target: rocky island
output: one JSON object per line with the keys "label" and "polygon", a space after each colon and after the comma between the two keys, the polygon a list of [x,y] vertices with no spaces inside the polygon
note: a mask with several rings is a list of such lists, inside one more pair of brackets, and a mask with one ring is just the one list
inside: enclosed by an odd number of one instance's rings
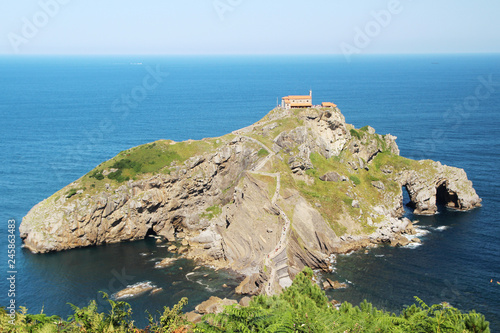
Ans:
{"label": "rocky island", "polygon": [[481,201],[463,170],[428,160],[416,161],[401,157],[393,135],[378,135],[370,126],[356,129],[347,122],[337,107],[292,109],[277,108],[253,125],[218,138],[181,142],[162,140],[124,151],[32,208],[22,222],[19,230],[25,246],[36,254],[102,244],[143,239],[150,234],[183,244],[174,250],[186,256],[217,267],[231,269],[248,276],[236,290],[243,294],[274,293],[290,285],[293,277],[305,266],[326,271],[330,269],[332,255],[378,244],[404,245],[411,241],[403,235],[415,233],[412,222],[403,217],[403,188],[407,189],[415,214],[434,215],[439,204],[458,210],[469,210],[480,206]]}

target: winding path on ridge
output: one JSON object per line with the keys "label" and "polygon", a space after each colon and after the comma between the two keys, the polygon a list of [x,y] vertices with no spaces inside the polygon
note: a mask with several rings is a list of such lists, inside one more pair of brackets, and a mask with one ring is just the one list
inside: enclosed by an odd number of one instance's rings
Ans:
{"label": "winding path on ridge", "polygon": [[270,267],[272,271],[264,289],[267,295],[271,295],[274,294],[274,281],[277,281],[282,287],[286,287],[290,286],[292,281],[288,273],[288,269],[286,249],[288,244],[288,239],[291,223],[288,217],[281,207],[277,204],[277,200],[280,194],[281,182],[281,173],[273,173],[259,172],[275,154],[274,152],[261,142],[253,138],[246,136],[241,136],[241,138],[249,140],[258,144],[266,150],[269,154],[253,168],[249,172],[260,175],[268,176],[276,178],[276,187],[275,192],[271,201],[272,205],[278,210],[281,217],[285,222],[279,241],[275,248],[267,255],[264,262],[265,266]]}

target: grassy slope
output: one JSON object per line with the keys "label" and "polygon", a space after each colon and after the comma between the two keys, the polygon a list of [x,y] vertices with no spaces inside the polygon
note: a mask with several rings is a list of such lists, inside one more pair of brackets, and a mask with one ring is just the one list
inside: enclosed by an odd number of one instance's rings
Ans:
{"label": "grassy slope", "polygon": [[[430,163],[413,161],[390,153],[382,136],[368,133],[368,126],[358,129],[348,126],[353,140],[357,140],[364,145],[374,141],[383,152],[375,157],[368,170],[362,169],[354,170],[348,166],[347,161],[353,160],[352,154],[345,149],[338,157],[327,159],[316,153],[312,153],[310,157],[315,168],[306,171],[312,182],[305,182],[294,177],[286,161],[297,152],[297,148],[279,153],[280,159],[274,159],[265,171],[281,173],[282,194],[287,188],[298,190],[311,205],[319,206],[318,210],[338,235],[344,234],[347,230],[338,220],[348,215],[361,226],[360,233],[370,233],[374,228],[367,225],[367,220],[373,213],[372,208],[384,201],[384,194],[372,185],[372,181],[382,181],[386,190],[395,195],[400,191],[399,185],[393,181],[389,180],[389,176],[380,170],[385,166],[391,166],[395,172],[407,169],[422,171],[430,166]],[[162,140],[125,150],[113,158],[101,164],[71,185],[56,193],[51,199],[56,201],[62,196],[77,199],[79,190],[84,190],[84,194],[96,194],[105,190],[105,185],[109,184],[112,188],[117,188],[130,179],[136,180],[150,177],[155,174],[168,174],[188,159],[194,156],[212,152],[233,139],[234,135],[230,134],[222,137],[176,143],[168,140]],[[253,131],[247,134],[268,147],[272,147],[274,138],[281,133],[303,125],[303,121],[298,117],[289,117],[270,121],[268,115],[255,124]],[[337,182],[322,182],[319,177],[330,171],[334,171],[346,177],[350,180]],[[255,176],[260,180],[268,184],[268,194],[271,199],[276,185],[274,177]],[[264,158],[268,153],[262,148],[257,155]],[[119,170],[104,177],[103,172],[112,169]],[[353,199],[360,203],[360,208],[352,208]],[[382,217],[375,217],[372,222],[379,222]],[[275,128],[265,130],[267,126],[275,124]],[[293,110],[297,114],[302,110]]]}
{"label": "grassy slope", "polygon": [[[298,190],[311,205],[318,206],[318,210],[336,233],[339,237],[346,232],[346,227],[339,222],[346,214],[361,225],[360,233],[370,233],[374,231],[374,227],[367,225],[367,220],[374,213],[371,208],[384,202],[385,198],[384,194],[372,185],[372,181],[381,181],[385,187],[385,192],[389,192],[392,196],[396,196],[400,190],[399,184],[389,179],[391,175],[387,175],[380,170],[384,166],[391,166],[396,173],[405,169],[412,169],[418,171],[423,171],[430,167],[432,162],[418,162],[391,154],[382,135],[368,133],[368,126],[356,129],[348,125],[351,136],[362,144],[368,144],[374,141],[382,152],[378,154],[370,165],[369,170],[361,169],[355,171],[347,165],[347,161],[353,160],[353,155],[345,149],[338,157],[327,159],[316,153],[312,153],[310,158],[315,168],[307,171],[307,175],[313,180],[312,184],[293,177],[292,172],[286,162],[294,154],[298,152],[297,147],[288,152],[280,151],[280,160],[275,159],[271,166],[266,169],[267,172],[281,172],[281,193],[287,189]],[[281,133],[304,125],[302,120],[297,117],[292,117],[270,121],[269,114],[256,124],[252,132],[247,135],[260,141],[268,147],[272,147],[274,139]],[[323,182],[318,178],[330,171],[334,171],[350,179],[345,182]],[[360,201],[360,208],[352,208],[353,199]],[[382,221],[381,215],[371,219],[375,223]],[[266,132],[265,128],[273,124],[277,126]],[[302,110],[298,109],[293,111],[297,116]],[[273,183],[272,179],[268,179],[269,185]],[[293,215],[293,207],[288,214]]]}
{"label": "grassy slope", "polygon": [[[107,161],[102,163],[78,180],[69,186],[55,193],[52,198],[56,201],[63,196],[70,198],[79,196],[78,191],[83,189],[86,194],[96,194],[105,190],[105,184],[109,184],[113,188],[118,187],[130,179],[135,180],[148,178],[156,174],[170,174],[176,167],[192,157],[198,155],[215,152],[220,147],[234,138],[231,134],[218,138],[212,138],[195,141],[174,142],[169,140],[161,140],[151,143],[135,147],[121,152],[113,158]],[[119,170],[109,175],[104,176],[103,172],[111,169],[117,169]]]}
{"label": "grassy slope", "polygon": [[[369,233],[373,231],[373,227],[366,225],[367,218],[373,213],[369,208],[384,200],[383,194],[372,185],[372,181],[382,181],[386,189],[395,194],[399,192],[399,185],[388,178],[380,169],[382,165],[393,165],[395,171],[401,170],[406,167],[410,168],[415,166],[413,161],[401,157],[390,153],[383,137],[376,134],[369,134],[367,126],[357,130],[349,126],[353,140],[358,139],[362,145],[377,141],[377,145],[384,153],[379,154],[375,159],[370,170],[361,169],[356,171],[352,170],[346,163],[354,158],[349,151],[343,151],[340,156],[328,159],[316,153],[312,153],[310,157],[314,168],[307,171],[307,175],[311,177],[312,183],[294,178],[288,164],[283,161],[287,161],[292,155],[298,151],[296,148],[288,152],[280,152],[281,161],[275,160],[272,167],[265,171],[281,173],[282,192],[288,188],[298,190],[311,205],[319,204],[318,210],[338,235],[344,234],[347,230],[338,220],[347,213],[354,220],[361,224],[363,233]],[[297,117],[284,118],[268,123],[268,116],[262,119],[263,125],[258,123],[254,130],[248,135],[258,140],[267,146],[272,148],[274,138],[281,133],[303,125],[302,121]],[[334,171],[349,178],[348,182],[323,182],[318,178],[330,171]],[[273,123],[278,126],[266,133],[263,129]],[[355,197],[360,203],[361,208],[353,208],[352,203]],[[380,218],[372,221],[379,222]],[[295,110],[296,114],[301,110]]]}

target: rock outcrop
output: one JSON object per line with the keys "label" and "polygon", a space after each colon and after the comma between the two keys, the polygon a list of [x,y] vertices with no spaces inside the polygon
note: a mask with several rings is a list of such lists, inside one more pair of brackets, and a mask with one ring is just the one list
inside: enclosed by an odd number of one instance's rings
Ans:
{"label": "rock outcrop", "polygon": [[120,300],[138,297],[147,293],[156,293],[162,290],[158,288],[150,282],[148,280],[147,282],[143,282],[132,285],[118,292],[112,296],[115,300]]}
{"label": "rock outcrop", "polygon": [[[80,247],[142,239],[149,235],[156,235],[171,241],[182,241],[181,251],[186,257],[200,260],[216,267],[232,269],[248,276],[237,291],[245,294],[272,293],[287,285],[292,277],[305,266],[329,271],[329,255],[343,253],[382,242],[405,245],[401,235],[414,233],[411,221],[401,218],[404,213],[402,187],[407,187],[416,214],[435,214],[440,203],[452,209],[467,210],[480,206],[480,200],[463,170],[428,161],[414,161],[400,157],[393,135],[377,135],[372,127],[357,129],[347,123],[338,109],[316,108],[292,111],[277,108],[256,124],[219,138],[183,142],[161,141],[126,150],[32,208],[21,224],[20,231],[24,246],[37,254]],[[166,260],[158,266],[167,266],[171,260]]]}
{"label": "rock outcrop", "polygon": [[424,215],[434,215],[437,211],[437,205],[440,204],[452,209],[465,210],[480,206],[481,200],[476,193],[464,170],[452,167],[442,165],[441,163],[427,160],[418,162],[419,168],[416,170],[408,170],[397,175],[395,179],[398,183],[406,188],[410,196],[411,201],[415,208],[414,213]]}
{"label": "rock outcrop", "polygon": [[347,284],[345,283],[341,283],[338,281],[332,281],[331,279],[327,278],[326,281],[323,282],[323,289],[327,290],[328,289],[342,289],[347,288]]}
{"label": "rock outcrop", "polygon": [[178,258],[166,258],[161,261],[156,263],[155,264],[155,268],[162,269],[160,268],[165,268],[173,264],[177,259]]}
{"label": "rock outcrop", "polygon": [[235,300],[229,299],[221,299],[217,297],[213,296],[207,300],[196,306],[195,311],[199,313],[200,314],[214,314],[221,313],[224,309],[225,306],[228,306],[239,303]]}

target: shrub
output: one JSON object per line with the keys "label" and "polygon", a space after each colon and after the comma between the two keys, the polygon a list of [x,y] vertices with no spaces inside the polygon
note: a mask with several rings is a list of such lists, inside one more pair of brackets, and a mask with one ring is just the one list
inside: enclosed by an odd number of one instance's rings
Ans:
{"label": "shrub", "polygon": [[265,149],[263,148],[259,150],[258,153],[258,157],[264,157],[270,154],[269,153],[266,149]]}
{"label": "shrub", "polygon": [[366,126],[365,126],[359,129],[360,131],[367,132],[369,127],[368,125]]}
{"label": "shrub", "polygon": [[158,322],[152,315],[148,313],[148,317],[149,325],[151,332],[184,332],[183,328],[190,324],[185,318],[182,311],[183,307],[188,303],[188,299],[184,296],[179,302],[170,309],[169,307],[164,307],[164,311],[162,315],[160,312],[160,321]]}
{"label": "shrub", "polygon": [[119,169],[119,170],[109,173],[107,177],[110,179],[115,180],[116,180],[120,177],[122,176],[122,170]]}
{"label": "shrub", "polygon": [[209,220],[211,220],[222,213],[222,208],[218,205],[214,205],[212,206],[207,208],[206,211],[207,212],[202,213],[201,216],[202,218],[206,218]]}
{"label": "shrub", "polygon": [[490,333],[489,324],[482,315],[472,312],[465,314],[454,308],[440,304],[429,307],[416,297],[418,304],[405,309],[399,317],[389,312],[379,310],[365,300],[358,306],[354,306],[344,301],[338,310],[330,304],[324,292],[312,281],[313,273],[311,269],[306,267],[303,272],[298,274],[290,287],[284,290],[282,294],[271,297],[261,295],[254,298],[247,309],[236,306],[226,307],[222,314],[212,315],[206,315],[203,322],[196,327],[204,332],[322,332],[326,333],[345,332],[431,332],[454,333],[459,332]]}
{"label": "shrub", "polygon": [[141,171],[142,165],[143,164],[129,159],[123,159],[118,161],[117,161],[110,167],[121,170],[129,169],[133,170],[137,173]]}
{"label": "shrub", "polygon": [[350,207],[352,206],[353,200],[352,198],[351,198],[346,197],[342,198],[342,201],[347,205]]}
{"label": "shrub", "polygon": [[101,292],[103,299],[107,301],[111,307],[110,313],[98,313],[97,304],[95,300],[91,301],[87,307],[80,308],[70,303],[70,305],[75,313],[69,317],[69,321],[73,323],[78,327],[83,328],[87,332],[111,332],[115,331],[120,332],[132,332],[133,324],[130,319],[132,312],[131,306],[127,303],[122,301],[112,301],[106,293]]}
{"label": "shrub", "polygon": [[73,189],[69,190],[66,194],[66,198],[68,198],[68,199],[75,195],[76,195],[77,191],[77,189]]}
{"label": "shrub", "polygon": [[101,172],[97,170],[95,170],[91,175],[90,173],[89,178],[94,178],[98,180],[102,180],[104,179],[104,175]]}
{"label": "shrub", "polygon": [[130,177],[126,177],[122,175],[122,170],[118,170],[116,171],[111,173],[106,176],[110,179],[115,180],[119,183],[126,181],[127,181],[131,178]]}
{"label": "shrub", "polygon": [[360,185],[361,184],[361,180],[356,176],[355,175],[351,175],[350,177],[349,175],[349,179],[356,185]]}
{"label": "shrub", "polygon": [[21,306],[12,325],[5,307],[0,307],[0,332],[59,332],[74,333],[81,332],[106,333],[111,332],[132,333],[145,332],[156,333],[179,332],[316,332],[320,333],[355,332],[393,332],[490,333],[489,325],[484,316],[473,311],[465,313],[446,304],[440,304],[429,306],[415,296],[418,305],[414,304],[406,308],[398,315],[377,309],[365,300],[358,306],[345,302],[337,310],[329,301],[325,294],[313,280],[313,271],[307,267],[296,276],[291,286],[278,295],[272,296],[259,295],[253,298],[248,307],[241,307],[237,305],[227,306],[222,313],[205,315],[201,323],[197,325],[187,322],[181,310],[187,303],[187,299],[183,298],[171,309],[166,306],[158,321],[149,314],[149,326],[144,330],[137,328],[131,319],[132,309],[128,303],[109,299],[107,294],[101,293],[111,308],[108,312],[98,312],[97,302],[93,299],[87,307],[80,308],[71,304],[74,313],[65,321],[56,316],[48,316],[42,313],[33,315],[26,313],[26,309]]}
{"label": "shrub", "polygon": [[355,129],[351,129],[350,132],[351,136],[356,138],[360,140],[362,139],[362,134],[356,130]]}

